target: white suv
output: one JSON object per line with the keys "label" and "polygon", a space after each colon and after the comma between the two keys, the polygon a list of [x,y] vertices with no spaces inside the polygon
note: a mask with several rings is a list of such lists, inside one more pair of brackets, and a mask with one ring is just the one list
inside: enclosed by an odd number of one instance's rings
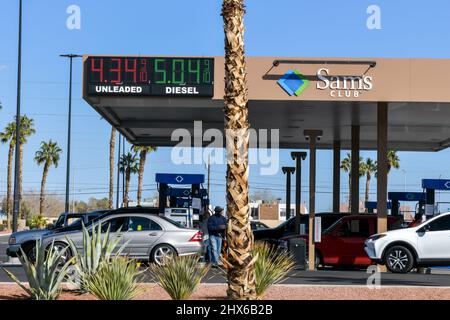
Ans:
{"label": "white suv", "polygon": [[386,265],[389,271],[396,273],[406,273],[415,267],[441,266],[450,265],[450,211],[432,218],[415,227],[391,231],[384,233],[373,235],[365,241],[365,250],[368,256],[375,262],[381,264]]}

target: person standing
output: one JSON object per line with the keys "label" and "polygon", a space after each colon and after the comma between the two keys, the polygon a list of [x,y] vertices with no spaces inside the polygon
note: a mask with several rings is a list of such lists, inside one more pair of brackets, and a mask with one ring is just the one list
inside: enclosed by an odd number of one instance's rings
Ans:
{"label": "person standing", "polygon": [[217,205],[214,209],[214,214],[208,219],[207,226],[211,248],[212,253],[211,260],[213,266],[217,266],[222,264],[220,260],[220,257],[222,245],[222,240],[225,236],[225,232],[227,220],[223,215],[224,209]]}
{"label": "person standing", "polygon": [[211,250],[211,246],[209,237],[208,228],[207,224],[210,216],[211,216],[212,211],[208,208],[201,217],[200,230],[202,232],[203,242],[203,251],[204,261],[207,262],[211,262],[211,254],[212,256]]}

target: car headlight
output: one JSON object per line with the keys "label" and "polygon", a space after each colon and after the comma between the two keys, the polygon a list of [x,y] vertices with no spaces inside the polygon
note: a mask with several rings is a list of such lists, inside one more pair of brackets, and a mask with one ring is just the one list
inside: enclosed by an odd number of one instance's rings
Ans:
{"label": "car headlight", "polygon": [[16,243],[16,238],[13,236],[12,235],[9,239],[9,244],[12,245]]}
{"label": "car headlight", "polygon": [[376,234],[370,237],[369,236],[369,240],[375,241],[386,236],[386,234]]}

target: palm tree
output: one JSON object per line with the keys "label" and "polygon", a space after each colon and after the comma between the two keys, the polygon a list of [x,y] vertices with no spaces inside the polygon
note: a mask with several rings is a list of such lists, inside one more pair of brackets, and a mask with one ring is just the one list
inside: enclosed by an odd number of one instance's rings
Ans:
{"label": "palm tree", "polygon": [[365,201],[366,203],[369,199],[369,195],[370,181],[372,177],[373,174],[376,174],[377,168],[376,162],[371,159],[372,158],[367,158],[365,162],[363,167],[366,178],[365,197]]}
{"label": "palm tree", "polygon": [[[12,184],[12,174],[13,170],[12,168],[13,158],[16,142],[16,121],[12,121],[6,125],[4,132],[0,133],[0,138],[1,142],[5,144],[9,142],[8,160],[7,171],[7,194],[6,209],[8,217],[8,228],[11,228],[12,202],[11,196],[12,196],[11,190]],[[19,176],[19,201],[21,201],[22,196],[22,178],[23,150],[23,146],[27,141],[27,137],[35,133],[34,124],[33,119],[29,118],[25,115],[21,116],[20,123],[20,131],[19,166],[18,170]]]}
{"label": "palm tree", "polygon": [[124,172],[125,174],[125,189],[123,201],[123,205],[124,207],[128,207],[128,203],[129,199],[128,197],[131,174],[136,174],[138,171],[138,158],[130,152],[126,154],[121,156],[119,163],[120,172]]}
{"label": "palm tree", "polygon": [[34,128],[34,120],[31,118],[29,118],[25,115],[21,117],[20,126],[20,130],[19,153],[19,166],[18,170],[19,176],[18,190],[19,196],[19,201],[23,200],[22,199],[22,179],[23,173],[22,175],[23,161],[23,152],[24,144],[26,144],[27,140],[27,138],[35,133],[36,131]]}
{"label": "palm tree", "polygon": [[[352,211],[351,210],[351,200],[352,202],[351,195],[351,187],[352,189],[351,182],[351,154],[347,153],[346,157],[341,161],[341,165],[340,167],[343,171],[348,173],[348,185],[349,189],[348,202],[348,212]],[[366,174],[365,173],[365,165],[362,157],[360,157],[359,170],[359,177],[361,177]]]}
{"label": "palm tree", "polygon": [[388,160],[387,169],[388,174],[392,168],[399,169],[400,167],[400,161],[399,156],[398,156],[396,151],[392,150],[389,150],[387,154],[387,162]]}
{"label": "palm tree", "polygon": [[254,240],[249,221],[248,162],[249,125],[248,120],[248,89],[246,79],[246,67],[244,49],[244,27],[243,18],[245,13],[243,0],[223,0],[222,9],[222,15],[224,24],[225,46],[225,104],[224,108],[225,128],[227,134],[226,145],[228,157],[227,161],[226,190],[228,224],[227,229],[228,254],[226,262],[228,283],[227,295],[229,299],[256,299],[253,248]]}
{"label": "palm tree", "polygon": [[139,161],[138,180],[137,201],[138,205],[142,204],[141,203],[142,197],[142,184],[144,172],[147,153],[149,153],[157,151],[157,147],[151,146],[133,146],[132,148],[135,153],[139,153]]}
{"label": "palm tree", "polygon": [[109,199],[108,203],[109,209],[113,209],[113,202],[114,182],[114,162],[115,142],[115,138],[116,130],[113,126],[111,129],[110,143],[109,162],[110,169],[109,176]]}
{"label": "palm tree", "polygon": [[[400,159],[398,155],[397,156],[397,151],[391,150],[389,150],[387,154],[387,181],[389,177],[389,174],[392,168],[399,169],[400,167]],[[375,175],[377,178],[377,173]]]}
{"label": "palm tree", "polygon": [[8,157],[7,174],[7,183],[6,202],[7,224],[9,230],[11,227],[11,217],[12,201],[11,197],[12,177],[12,167],[13,159],[15,144],[15,122],[9,122],[5,128],[4,132],[1,132],[0,135],[1,142],[4,144],[9,143]]}
{"label": "palm tree", "polygon": [[35,157],[34,159],[38,165],[44,165],[43,169],[43,173],[41,183],[40,197],[39,214],[43,216],[45,197],[45,186],[48,173],[49,169],[53,164],[56,169],[60,159],[60,155],[62,151],[56,142],[50,140],[47,142],[41,140],[41,145],[39,150],[35,152]]}

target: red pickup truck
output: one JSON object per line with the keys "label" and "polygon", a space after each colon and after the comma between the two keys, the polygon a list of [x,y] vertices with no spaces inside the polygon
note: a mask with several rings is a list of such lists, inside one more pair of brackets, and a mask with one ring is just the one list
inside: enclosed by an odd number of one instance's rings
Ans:
{"label": "red pickup truck", "polygon": [[[316,266],[336,265],[345,266],[367,266],[373,264],[371,260],[366,254],[364,250],[364,241],[370,236],[376,233],[377,223],[377,216],[374,214],[347,215],[339,220],[322,233],[321,242],[315,244],[316,256]],[[388,216],[388,230],[400,229],[403,222],[403,216]],[[287,241],[294,238],[302,238],[308,240],[308,235],[296,235],[283,238],[282,240]]]}

